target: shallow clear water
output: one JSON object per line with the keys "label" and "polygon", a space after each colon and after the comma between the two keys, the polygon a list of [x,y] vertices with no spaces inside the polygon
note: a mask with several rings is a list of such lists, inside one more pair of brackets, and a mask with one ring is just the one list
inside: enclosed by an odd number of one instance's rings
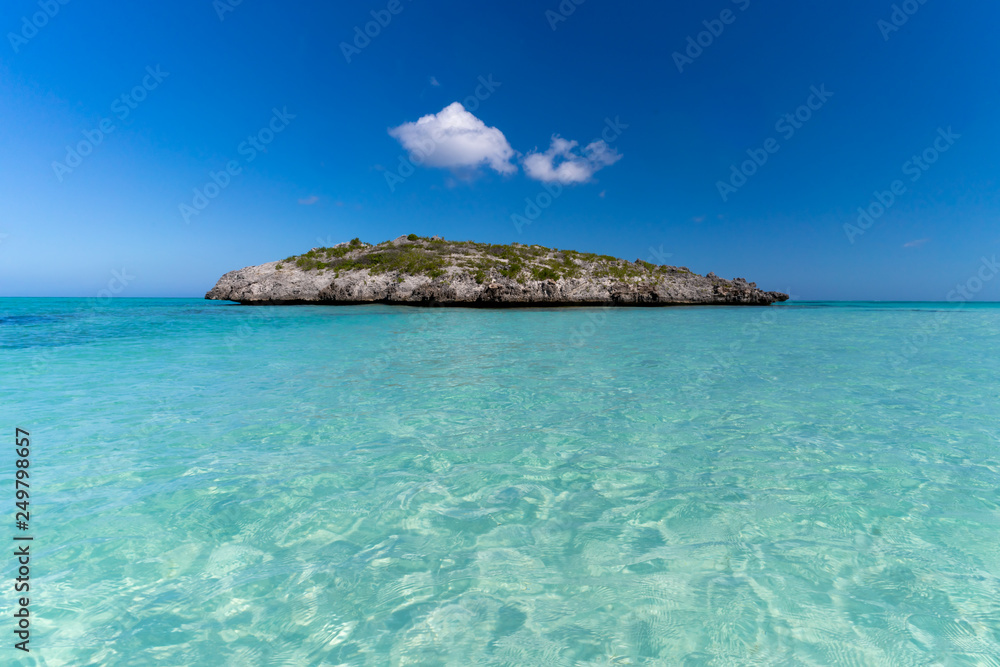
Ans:
{"label": "shallow clear water", "polygon": [[1000,665],[1000,307],[929,304],[797,304],[763,308],[588,309],[503,311],[390,307],[243,307],[197,300],[120,300],[0,299],[0,387],[8,480],[15,425],[32,433],[32,654],[11,651],[12,557],[2,558],[2,654],[21,665],[859,665]]}

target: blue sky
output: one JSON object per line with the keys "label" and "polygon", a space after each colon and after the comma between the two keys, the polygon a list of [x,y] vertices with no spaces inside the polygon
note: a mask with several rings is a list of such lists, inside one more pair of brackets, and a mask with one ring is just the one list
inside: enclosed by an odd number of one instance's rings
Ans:
{"label": "blue sky", "polygon": [[[998,44],[994,35],[1000,12],[995,3],[877,2],[806,3],[716,0],[684,3],[536,2],[341,1],[336,3],[209,0],[125,4],[94,0],[9,0],[0,14],[0,198],[0,296],[93,296],[113,282],[121,296],[202,296],[222,273],[356,237],[375,242],[409,233],[496,242],[536,243],[674,264],[731,278],[738,275],[801,299],[942,300],[1000,251]],[[452,130],[466,120],[474,126],[397,182],[421,118],[440,113],[457,101],[467,108],[457,115],[429,119]],[[213,178],[222,186],[196,215],[182,213]],[[1000,280],[989,279],[969,296],[1000,301]],[[368,41],[354,39],[375,17],[385,22]],[[860,206],[878,215],[858,222]]]}

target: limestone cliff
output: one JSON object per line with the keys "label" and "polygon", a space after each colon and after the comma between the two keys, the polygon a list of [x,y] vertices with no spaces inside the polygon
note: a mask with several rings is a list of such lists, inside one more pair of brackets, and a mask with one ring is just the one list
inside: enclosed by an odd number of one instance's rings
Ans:
{"label": "limestone cliff", "polygon": [[729,282],[714,275],[700,276],[683,267],[656,265],[641,261],[631,262],[604,255],[516,244],[496,245],[419,237],[413,234],[373,245],[356,240],[327,248],[315,248],[302,255],[229,272],[206,294],[206,299],[229,300],[247,304],[285,304],[308,303],[339,304],[385,303],[495,307],[557,305],[601,305],[644,306],[689,304],[766,305],[789,298],[783,293],[763,291],[739,277]]}

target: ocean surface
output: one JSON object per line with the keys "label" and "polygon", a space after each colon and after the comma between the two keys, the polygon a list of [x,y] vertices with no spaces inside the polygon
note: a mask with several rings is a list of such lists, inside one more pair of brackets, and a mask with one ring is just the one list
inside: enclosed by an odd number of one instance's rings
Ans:
{"label": "ocean surface", "polygon": [[478,310],[395,307],[246,307],[200,300],[0,299],[0,428],[7,433],[0,498],[7,544],[14,534],[14,427],[31,432],[31,654],[13,650],[13,548],[0,558],[0,663],[7,665],[456,665],[1000,665],[1000,305],[796,303],[764,308]]}

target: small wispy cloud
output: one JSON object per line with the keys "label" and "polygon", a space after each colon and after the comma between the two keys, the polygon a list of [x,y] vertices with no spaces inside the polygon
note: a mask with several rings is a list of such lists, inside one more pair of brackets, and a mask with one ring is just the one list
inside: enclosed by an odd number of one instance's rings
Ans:
{"label": "small wispy cloud", "polygon": [[301,205],[313,205],[319,201],[319,196],[313,195],[306,198],[299,199],[298,202]]}
{"label": "small wispy cloud", "polygon": [[577,150],[578,142],[570,141],[554,135],[548,150],[542,153],[535,152],[529,154],[523,159],[525,172],[530,178],[544,182],[555,182],[566,185],[588,182],[597,171],[618,161],[623,157],[603,140],[594,141],[581,150]]}
{"label": "small wispy cloud", "polygon": [[928,242],[931,239],[925,238],[921,239],[913,240],[908,242],[903,245],[904,248],[912,248],[921,246]]}
{"label": "small wispy cloud", "polygon": [[435,87],[439,87],[441,85],[439,81],[433,76],[431,76],[429,80],[430,85]]}

